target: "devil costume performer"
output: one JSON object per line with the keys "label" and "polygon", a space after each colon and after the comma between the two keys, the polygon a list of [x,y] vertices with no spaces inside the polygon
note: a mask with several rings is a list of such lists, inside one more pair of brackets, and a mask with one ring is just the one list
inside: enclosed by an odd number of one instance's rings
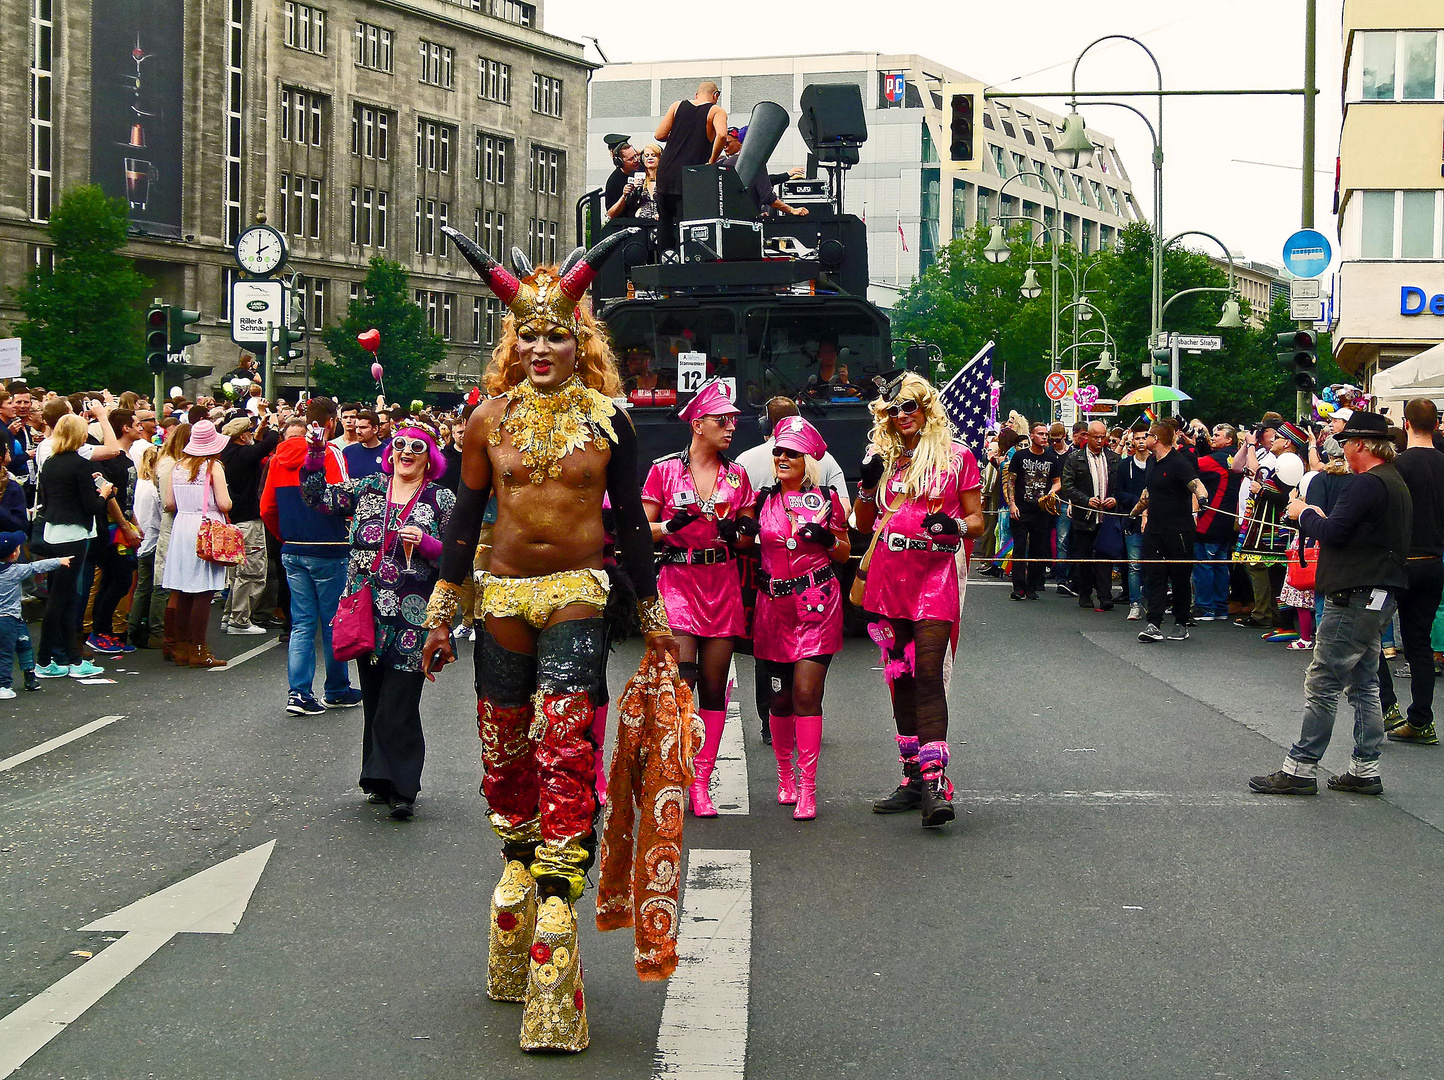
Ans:
{"label": "devil costume performer", "polygon": [[780,419],[774,432],[772,450],[777,481],[760,492],[756,501],[761,569],[753,627],[757,677],[770,681],[769,726],[778,773],[777,803],[795,806],[795,820],[810,820],[816,817],[816,777],[823,731],[822,698],[827,669],[834,654],[842,648],[842,602],[834,564],[847,562],[850,552],[845,513],[836,489],[818,486],[806,477],[827,450],[820,432],[798,415]]}
{"label": "devil costume performer", "polygon": [[[690,449],[656,460],[641,490],[653,520],[659,522],[662,548],[658,586],[674,630],[697,640],[697,659],[682,663],[682,676],[697,688],[696,701],[705,732],[688,798],[694,816],[715,817],[717,812],[710,798],[710,783],[726,719],[726,673],[731,657],[731,638],[747,633],[740,577],[732,546],[741,538],[756,535],[756,525],[751,513],[753,494],[746,471],[719,451],[710,495],[703,499],[699,490],[708,478],[696,476]],[[688,424],[708,417],[728,419],[739,413],[719,380],[702,385],[694,398],[678,414]],[[726,641],[725,649],[709,648],[704,656],[703,641]]]}
{"label": "devil costume performer", "polygon": [[876,417],[858,496],[858,528],[877,527],[865,579],[864,610],[884,617],[870,626],[870,633],[883,652],[885,677],[890,687],[904,781],[891,796],[874,802],[875,813],[896,813],[920,808],[925,828],[953,821],[952,786],[945,773],[949,759],[946,681],[957,644],[961,613],[960,582],[966,571],[966,540],[982,533],[980,472],[972,452],[957,440],[935,390],[918,375],[904,374],[871,407]]}
{"label": "devil costume performer", "polygon": [[[472,571],[484,511],[493,492],[499,505],[489,569],[475,573],[477,630],[475,662],[485,795],[507,866],[493,895],[487,993],[495,1000],[524,1001],[521,1048],[581,1051],[589,1039],[574,909],[595,856],[594,744],[590,737],[605,645],[602,614],[614,583],[603,567],[602,497],[610,498],[620,565],[635,591],[649,654],[672,644],[663,606],[656,594],[652,544],[639,494],[636,431],[607,394],[618,392],[615,366],[599,326],[579,303],[601,260],[637,229],[614,233],[585,254],[578,248],[559,270],[531,267],[515,252],[521,280],[463,235],[448,227],[445,233],[510,310],[486,382],[495,396],[478,408],[468,426],[457,504],[445,538],[440,577],[428,608],[428,654],[449,658],[445,635],[461,604],[462,584]],[[554,386],[534,385],[565,363],[562,351],[538,352],[537,340],[566,345],[568,334],[575,342],[575,371]],[[549,560],[544,573],[516,573],[521,563]],[[528,343],[532,375],[528,375],[519,341]]]}

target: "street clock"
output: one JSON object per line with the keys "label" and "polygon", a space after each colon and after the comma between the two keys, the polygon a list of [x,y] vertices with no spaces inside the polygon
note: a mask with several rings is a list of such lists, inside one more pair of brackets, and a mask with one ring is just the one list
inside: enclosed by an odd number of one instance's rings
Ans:
{"label": "street clock", "polygon": [[235,248],[235,257],[241,269],[254,276],[269,276],[286,260],[287,251],[284,238],[281,233],[266,225],[257,225],[249,228],[239,236]]}

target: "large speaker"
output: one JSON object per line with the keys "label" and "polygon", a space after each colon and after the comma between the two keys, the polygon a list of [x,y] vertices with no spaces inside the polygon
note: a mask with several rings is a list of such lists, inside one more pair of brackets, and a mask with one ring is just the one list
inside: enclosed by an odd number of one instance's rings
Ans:
{"label": "large speaker", "polygon": [[709,219],[755,220],[759,214],[757,206],[733,169],[717,165],[703,165],[684,168],[682,183],[682,221]]}
{"label": "large speaker", "polygon": [[861,90],[855,83],[839,84],[811,84],[804,88],[800,99],[801,115],[798,121],[798,130],[808,148],[822,161],[836,160],[839,151],[856,148],[868,140]]}

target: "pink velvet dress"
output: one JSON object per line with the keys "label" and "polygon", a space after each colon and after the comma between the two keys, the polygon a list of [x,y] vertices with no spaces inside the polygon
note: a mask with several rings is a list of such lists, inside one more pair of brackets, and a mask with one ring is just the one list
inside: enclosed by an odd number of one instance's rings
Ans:
{"label": "pink velvet dress", "polygon": [[[835,577],[776,598],[759,587],[753,625],[754,656],[758,659],[785,663],[839,652],[842,646],[842,601],[839,581]],[[796,531],[811,521],[828,526],[845,523],[846,517],[836,490],[826,489],[827,496],[819,491],[773,494],[759,509],[759,535],[761,567],[767,578],[776,581],[795,579],[833,566],[830,556],[820,546],[796,538]],[[790,550],[786,544],[790,539],[796,546]]]}
{"label": "pink velvet dress", "polygon": [[[744,468],[724,459],[709,508],[699,497],[688,469],[686,452],[657,460],[652,467],[642,489],[643,502],[658,505],[663,523],[680,509],[702,510],[702,517],[676,533],[670,533],[662,539],[662,549],[709,549],[727,553],[727,546],[718,533],[715,522],[723,518],[736,518],[739,510],[751,506],[754,496]],[[738,637],[746,632],[737,559],[709,564],[662,563],[658,576],[658,590],[663,599],[671,628],[676,632],[704,638]]]}
{"label": "pink velvet dress", "polygon": [[[952,465],[936,482],[925,498],[905,499],[901,490],[902,469],[896,469],[880,483],[878,491],[879,526],[889,507],[897,507],[880,535],[868,570],[864,606],[869,611],[892,618],[911,620],[941,620],[957,624],[960,618],[958,537],[934,537],[923,529],[922,520],[936,510],[959,519],[963,518],[962,493],[981,488],[980,470],[970,449],[954,441]],[[937,550],[952,544],[955,550]]]}

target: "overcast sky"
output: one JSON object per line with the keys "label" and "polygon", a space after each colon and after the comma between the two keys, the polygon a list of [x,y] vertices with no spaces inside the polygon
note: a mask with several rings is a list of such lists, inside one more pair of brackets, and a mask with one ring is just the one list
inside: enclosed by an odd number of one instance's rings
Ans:
{"label": "overcast sky", "polygon": [[[1128,0],[1100,4],[1039,0],[1023,5],[973,0],[914,0],[898,5],[852,0],[733,0],[724,3],[600,4],[593,0],[545,0],[545,29],[575,39],[594,35],[613,62],[873,50],[924,55],[1000,88],[1041,92],[1067,90],[1072,62],[1089,42],[1110,33],[1139,37],[1158,57],[1166,89],[1298,88],[1302,86],[1304,0],[1211,0],[1205,4]],[[1198,228],[1215,234],[1235,252],[1278,264],[1282,242],[1301,221],[1302,97],[1167,98],[1164,105],[1164,223],[1167,234]],[[1341,0],[1320,0],[1315,226],[1336,241],[1332,207],[1333,169],[1338,144],[1341,67]],[[1080,90],[1151,89],[1157,80],[1147,55],[1131,42],[1097,45],[1079,69]],[[1116,138],[1142,208],[1151,208],[1151,142],[1143,122],[1124,110],[1097,106],[1081,110],[1090,124]],[[1128,99],[1154,116],[1156,99]],[[1049,97],[1039,103],[1065,113],[1063,101]]]}

